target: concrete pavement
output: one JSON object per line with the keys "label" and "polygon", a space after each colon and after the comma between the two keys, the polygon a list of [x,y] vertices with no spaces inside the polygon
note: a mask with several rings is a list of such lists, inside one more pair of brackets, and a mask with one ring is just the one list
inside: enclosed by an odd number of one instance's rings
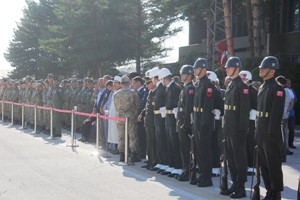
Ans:
{"label": "concrete pavement", "polygon": [[[47,135],[41,134],[33,134],[31,129],[22,130],[17,126],[10,126],[4,123],[0,123],[0,199],[9,200],[34,200],[38,199],[47,200],[61,200],[72,199],[77,200],[112,199],[128,199],[132,200],[163,199],[229,199],[231,198],[219,195],[219,177],[213,178],[214,187],[200,188],[190,185],[186,182],[182,183],[173,178],[169,178],[156,173],[145,170],[140,167],[144,163],[138,163],[134,166],[127,166],[118,163],[118,156],[109,154],[110,158],[105,158],[101,156],[94,156],[95,149],[92,144],[77,142],[80,146],[76,148],[66,147],[71,143],[69,133],[64,130],[63,137],[55,140],[49,139]],[[283,166],[285,190],[282,195],[283,199],[296,199],[298,183],[298,178],[300,174],[300,139],[296,138],[295,144],[297,148],[292,156],[288,156],[287,161]],[[247,200],[250,196],[250,187],[251,177],[248,175],[247,190]],[[265,196],[265,192],[262,182],[261,187],[261,197]]]}

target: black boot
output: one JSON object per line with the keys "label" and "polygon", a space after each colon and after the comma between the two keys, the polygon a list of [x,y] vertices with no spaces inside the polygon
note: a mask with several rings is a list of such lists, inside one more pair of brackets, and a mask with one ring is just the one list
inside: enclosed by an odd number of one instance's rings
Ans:
{"label": "black boot", "polygon": [[236,188],[236,184],[234,182],[229,189],[225,190],[220,192],[221,195],[225,195],[228,196],[234,192]]}
{"label": "black boot", "polygon": [[212,186],[212,181],[211,177],[203,177],[202,180],[197,183],[197,186],[200,187],[207,187]]}
{"label": "black boot", "polygon": [[120,152],[120,158],[119,162],[125,162],[125,153],[124,152]]}
{"label": "black boot", "polygon": [[246,197],[246,194],[245,187],[242,186],[238,187],[231,195],[230,193],[230,198],[237,199]]}

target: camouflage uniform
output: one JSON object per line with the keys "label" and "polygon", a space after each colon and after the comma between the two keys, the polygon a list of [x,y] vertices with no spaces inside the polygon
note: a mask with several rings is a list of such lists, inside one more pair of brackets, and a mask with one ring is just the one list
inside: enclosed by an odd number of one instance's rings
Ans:
{"label": "camouflage uniform", "polygon": [[[62,88],[58,86],[54,86],[53,88],[52,95],[52,99],[53,108],[62,109],[63,109],[64,97],[64,93]],[[62,125],[61,122],[61,113],[54,111],[53,114],[53,136],[59,136],[60,138],[61,134]]]}
{"label": "camouflage uniform", "polygon": [[[131,152],[137,152],[138,148],[137,139],[136,124],[138,115],[139,105],[139,98],[136,92],[133,91],[128,88],[122,88],[114,94],[114,102],[116,109],[118,113],[118,117],[123,118],[128,118],[128,136],[130,141],[129,143]],[[124,152],[125,150],[125,122],[121,122],[117,121],[117,126],[119,134],[119,152]]]}

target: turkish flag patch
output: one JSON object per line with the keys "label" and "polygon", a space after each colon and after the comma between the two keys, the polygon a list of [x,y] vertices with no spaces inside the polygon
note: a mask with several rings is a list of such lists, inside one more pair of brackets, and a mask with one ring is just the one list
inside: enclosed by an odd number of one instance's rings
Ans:
{"label": "turkish flag patch", "polygon": [[192,89],[191,89],[187,92],[190,94],[194,94],[194,90]]}
{"label": "turkish flag patch", "polygon": [[247,74],[242,74],[243,78],[246,78]]}
{"label": "turkish flag patch", "polygon": [[207,88],[207,95],[208,97],[212,96],[212,90],[213,92],[212,88]]}
{"label": "turkish flag patch", "polygon": [[245,94],[249,94],[249,90],[248,89],[244,89],[243,92]]}
{"label": "turkish flag patch", "polygon": [[281,91],[277,91],[277,94],[276,95],[280,97],[283,97],[283,92]]}

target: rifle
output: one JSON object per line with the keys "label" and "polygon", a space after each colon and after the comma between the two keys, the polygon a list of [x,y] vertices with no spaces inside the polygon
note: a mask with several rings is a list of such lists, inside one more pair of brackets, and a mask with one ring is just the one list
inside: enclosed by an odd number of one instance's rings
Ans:
{"label": "rifle", "polygon": [[223,153],[220,158],[221,166],[222,167],[221,172],[222,173],[220,177],[220,187],[221,193],[227,191],[228,189],[228,177],[227,179],[228,173],[227,158],[226,154],[225,143],[225,139],[222,140],[222,145]]}
{"label": "rifle", "polygon": [[[255,149],[255,163],[256,173],[256,177],[257,181],[253,188],[254,192],[253,190],[253,197],[252,194],[253,179],[253,175],[252,175],[251,192],[250,198],[253,200],[260,200],[260,187],[259,189],[260,181],[260,175],[259,162],[258,147],[256,144]],[[251,197],[252,195],[252,199]]]}
{"label": "rifle", "polygon": [[190,135],[192,136],[189,136],[191,140],[190,158],[191,169],[190,170],[190,176],[191,182],[195,182],[197,178],[196,171],[196,167],[197,163],[196,165],[195,150],[195,140],[194,135]]}

